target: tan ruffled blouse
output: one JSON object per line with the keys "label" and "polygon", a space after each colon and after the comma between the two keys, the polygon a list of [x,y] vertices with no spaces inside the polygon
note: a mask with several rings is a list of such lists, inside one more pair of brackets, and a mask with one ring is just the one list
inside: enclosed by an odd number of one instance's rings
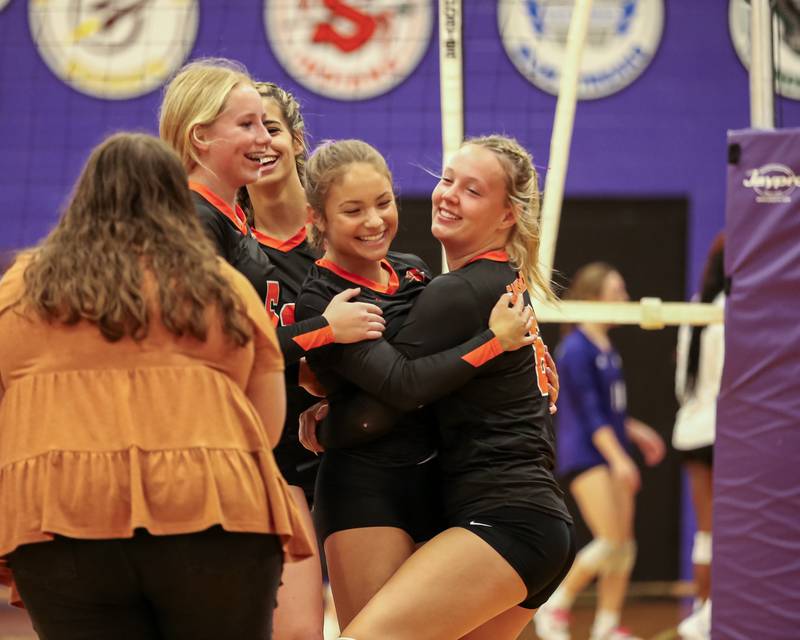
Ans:
{"label": "tan ruffled blouse", "polygon": [[255,337],[244,347],[234,347],[224,336],[214,313],[206,342],[175,336],[162,327],[157,307],[152,308],[150,334],[140,343],[127,338],[115,343],[107,342],[94,325],[82,322],[72,327],[46,323],[20,306],[27,257],[20,257],[0,282],[0,573],[0,581],[13,586],[13,577],[3,558],[20,545],[51,540],[54,534],[86,539],[128,538],[138,526],[156,535],[190,533],[218,525],[229,531],[277,534],[282,540],[287,561],[311,555],[310,540],[275,462],[267,433],[245,390],[252,375],[284,368],[275,332],[255,291],[242,275],[220,260],[220,270],[245,302]]}

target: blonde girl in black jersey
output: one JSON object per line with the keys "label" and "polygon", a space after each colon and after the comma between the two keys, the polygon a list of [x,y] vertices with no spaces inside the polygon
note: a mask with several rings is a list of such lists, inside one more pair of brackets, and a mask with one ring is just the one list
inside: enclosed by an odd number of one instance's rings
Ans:
{"label": "blonde girl in black jersey", "polygon": [[[265,243],[280,247],[302,230],[307,219],[306,202],[300,178],[305,154],[303,120],[295,98],[272,83],[256,83],[239,62],[220,58],[197,59],[185,65],[167,85],[160,111],[160,136],[178,152],[189,178],[197,214],[220,255],[248,278],[265,304],[265,312],[275,324],[286,367],[288,411],[281,441],[275,444],[275,458],[308,529],[312,530],[307,496],[312,490],[316,466],[296,468],[315,458],[297,444],[297,414],[308,405],[297,385],[297,362],[308,350],[331,342],[345,343],[380,337],[384,326],[379,309],[371,304],[348,302],[359,291],[355,287],[343,292],[315,317],[303,323],[292,323],[293,300],[314,258],[309,254],[279,250],[272,258]],[[275,617],[275,640],[322,640],[322,578],[317,554],[305,560],[285,567]]]}

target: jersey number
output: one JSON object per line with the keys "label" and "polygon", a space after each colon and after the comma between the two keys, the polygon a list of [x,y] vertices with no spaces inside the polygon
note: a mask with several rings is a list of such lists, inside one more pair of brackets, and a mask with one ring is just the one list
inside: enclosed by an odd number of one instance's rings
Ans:
{"label": "jersey number", "polygon": [[539,334],[538,327],[535,327],[536,334],[536,338],[533,344],[537,385],[541,394],[544,396],[549,396],[549,382],[547,376],[547,367],[545,355],[545,345]]}
{"label": "jersey number", "polygon": [[[534,316],[533,326],[531,330],[536,336],[533,346],[534,354],[534,366],[536,374],[537,385],[542,396],[549,396],[549,384],[546,370],[545,345],[541,338],[537,321]],[[518,296],[523,294],[527,289],[526,281],[523,274],[519,273],[517,279],[506,287],[507,292],[512,293],[512,304],[516,303]]]}
{"label": "jersey number", "polygon": [[287,326],[293,324],[295,320],[295,303],[287,303],[279,308],[280,292],[280,283],[277,281],[267,281],[267,291],[265,307],[274,326]]}

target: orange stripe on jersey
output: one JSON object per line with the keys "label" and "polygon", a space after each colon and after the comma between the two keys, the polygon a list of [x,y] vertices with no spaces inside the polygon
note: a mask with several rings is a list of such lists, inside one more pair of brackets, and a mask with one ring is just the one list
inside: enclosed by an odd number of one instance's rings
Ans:
{"label": "orange stripe on jersey", "polygon": [[343,269],[333,262],[324,258],[315,261],[318,266],[325,268],[358,286],[363,286],[377,292],[392,295],[399,289],[399,277],[387,259],[382,259],[380,265],[383,270],[388,272],[389,276],[389,282],[385,285],[379,282],[373,281],[358,275],[349,272]]}
{"label": "orange stripe on jersey", "polygon": [[498,262],[509,262],[509,256],[505,250],[496,250],[492,251],[489,251],[474,257],[465,264],[469,264],[478,260],[484,259],[493,261]]}
{"label": "orange stripe on jersey", "polygon": [[489,341],[463,356],[462,359],[477,368],[496,357],[504,352],[502,347],[498,338],[494,337]]}
{"label": "orange stripe on jersey", "polygon": [[206,186],[197,182],[189,181],[189,188],[200,195],[222,213],[225,217],[229,219],[243,235],[249,235],[249,229],[244,211],[237,204],[234,209],[219,196]]}
{"label": "orange stripe on jersey", "polygon": [[292,339],[305,351],[309,351],[314,349],[334,342],[334,336],[332,328],[329,325],[322,328],[296,336]]}
{"label": "orange stripe on jersey", "polygon": [[251,231],[256,239],[260,244],[280,251],[285,253],[300,245],[307,238],[307,229],[305,225],[293,236],[286,240],[279,240],[268,235],[251,226]]}

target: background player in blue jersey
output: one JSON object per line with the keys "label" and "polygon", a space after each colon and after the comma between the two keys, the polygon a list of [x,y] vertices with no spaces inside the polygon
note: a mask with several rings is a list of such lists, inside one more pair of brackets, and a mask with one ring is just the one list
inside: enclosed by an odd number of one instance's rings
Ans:
{"label": "background player in blue jersey", "polygon": [[[342,638],[411,640],[468,638],[472,640],[513,640],[530,619],[532,611],[548,598],[570,567],[574,553],[571,519],[554,476],[554,437],[550,420],[545,348],[534,324],[532,348],[501,354],[480,368],[475,375],[432,406],[438,430],[444,505],[443,530],[413,554],[344,630]],[[539,238],[539,191],[531,157],[515,140],[500,135],[467,140],[448,164],[432,196],[432,233],[443,245],[451,272],[437,277],[422,293],[392,343],[411,359],[454,346],[484,327],[497,295],[509,289],[529,302],[526,283],[541,295],[553,296],[537,269]],[[400,404],[389,394],[376,394],[397,408]]]}
{"label": "background player in blue jersey", "polygon": [[[339,619],[345,625],[414,550],[416,544],[432,537],[441,527],[440,483],[433,432],[427,427],[426,414],[414,409],[462,385],[480,370],[480,365],[503,353],[505,332],[516,336],[513,346],[530,345],[534,338],[526,337],[532,312],[523,308],[521,297],[512,309],[501,287],[493,296],[495,313],[445,351],[411,361],[403,357],[385,340],[322,347],[309,354],[308,360],[329,395],[333,419],[340,403],[360,388],[392,398],[396,407],[410,412],[396,430],[355,446],[328,449],[321,462],[313,511],[318,533],[324,541],[330,579]],[[430,280],[430,271],[417,256],[387,252],[399,225],[390,172],[382,156],[368,144],[354,139],[324,144],[313,153],[306,168],[306,189],[318,234],[324,238],[324,256],[318,261],[303,286],[295,308],[298,320],[317,314],[337,292],[357,284],[363,289],[359,299],[372,301],[383,309],[386,324],[385,339],[392,340]],[[510,318],[511,332],[499,329],[497,319]],[[360,429],[363,414],[347,426]]]}
{"label": "background player in blue jersey", "polygon": [[[640,474],[629,453],[632,440],[639,446],[648,465],[658,464],[666,451],[663,442],[655,430],[626,414],[626,392],[621,360],[608,335],[611,324],[583,323],[566,336],[555,353],[561,380],[561,390],[557,423],[558,472],[572,493],[594,539],[579,552],[568,576],[535,618],[537,633],[543,640],[569,640],[568,612],[577,594],[597,576],[599,580],[597,610],[591,636],[592,640],[624,640],[632,637],[619,623],[630,574],[636,558],[636,550],[633,528],[635,497],[640,485]],[[623,302],[629,299],[623,277],[610,265],[598,262],[589,264],[578,270],[565,297],[569,299],[611,302]]]}

